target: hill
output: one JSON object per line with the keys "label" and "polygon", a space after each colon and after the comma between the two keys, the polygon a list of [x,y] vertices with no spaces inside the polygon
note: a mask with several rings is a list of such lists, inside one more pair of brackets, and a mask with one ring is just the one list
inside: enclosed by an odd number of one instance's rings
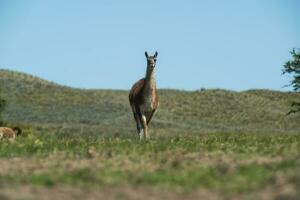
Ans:
{"label": "hill", "polygon": [[[9,102],[4,114],[4,119],[7,123],[27,125],[41,129],[48,129],[55,133],[78,133],[101,134],[114,134],[135,133],[135,127],[128,100],[128,91],[112,90],[92,90],[78,89],[62,86],[27,74],[5,70],[0,70],[0,83],[4,98]],[[284,92],[265,90],[252,90],[241,92],[230,91],[218,89],[193,91],[184,91],[160,89],[159,93],[160,97],[160,107],[153,121],[151,130],[152,134],[177,134],[221,132],[268,133],[300,133],[300,119],[299,115],[286,116],[292,102],[300,98],[299,94],[291,92]]]}
{"label": "hill", "polygon": [[299,99],[300,94],[263,90],[254,90],[239,92],[220,90],[183,91],[173,90],[160,90],[160,108],[151,125],[150,133],[159,136],[147,141],[139,141],[135,134],[135,127],[128,101],[128,91],[74,89],[46,81],[26,74],[4,70],[0,70],[0,85],[9,104],[4,113],[5,120],[8,125],[20,125],[28,137],[19,137],[13,141],[4,139],[0,141],[0,199],[75,199],[163,199],[299,199],[300,175],[300,162],[299,158],[300,138],[299,115],[286,116],[292,101]]}

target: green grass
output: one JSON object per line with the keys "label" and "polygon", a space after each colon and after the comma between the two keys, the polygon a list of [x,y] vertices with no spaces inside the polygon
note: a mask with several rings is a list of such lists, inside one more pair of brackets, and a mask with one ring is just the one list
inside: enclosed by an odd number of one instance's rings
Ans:
{"label": "green grass", "polygon": [[66,151],[78,155],[82,155],[87,148],[92,147],[102,152],[108,151],[120,155],[130,153],[147,154],[158,153],[164,151],[179,150],[191,152],[201,152],[201,151],[213,153],[223,152],[227,154],[242,155],[246,154],[247,156],[252,154],[257,155],[263,155],[265,154],[274,156],[279,155],[289,154],[292,152],[296,154],[300,153],[299,134],[292,134],[288,135],[282,134],[247,134],[243,133],[237,134],[225,133],[207,134],[203,134],[196,136],[192,135],[188,136],[164,137],[155,138],[148,141],[139,141],[135,135],[130,136],[126,135],[122,137],[98,137],[93,135],[89,136],[79,135],[75,135],[74,137],[49,134],[46,133],[42,135],[36,134],[35,136],[31,135],[21,137],[17,140],[13,142],[9,140],[2,140],[0,148],[0,157],[5,157],[30,155],[47,154],[57,151]]}
{"label": "green grass", "polygon": [[[1,162],[5,162],[6,158],[16,158],[20,159],[5,165],[12,165],[12,170],[2,169],[0,173],[0,185],[38,185],[48,187],[53,187],[57,185],[67,185],[84,187],[103,186],[117,186],[128,185],[133,187],[141,186],[165,188],[169,190],[190,192],[202,188],[220,193],[229,196],[233,194],[248,194],[255,193],[269,186],[276,186],[276,179],[284,179],[284,183],[300,189],[300,162],[299,158],[300,152],[300,135],[287,135],[279,134],[271,135],[249,134],[223,134],[207,134],[196,136],[170,138],[166,137],[161,137],[146,141],[140,141],[132,137],[107,137],[81,136],[74,138],[68,136],[64,137],[50,134],[33,136],[31,135],[25,138],[19,138],[15,142],[1,141],[0,146],[0,154]],[[22,170],[14,165],[21,165]]]}

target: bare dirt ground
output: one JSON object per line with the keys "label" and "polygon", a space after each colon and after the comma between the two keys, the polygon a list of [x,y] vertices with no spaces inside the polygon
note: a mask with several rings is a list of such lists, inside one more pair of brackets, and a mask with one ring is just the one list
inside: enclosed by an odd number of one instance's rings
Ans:
{"label": "bare dirt ground", "polygon": [[244,199],[259,199],[263,200],[284,199],[294,200],[298,199],[296,193],[296,189],[289,185],[269,186],[263,189],[257,194],[253,195],[249,194],[227,196],[205,189],[199,189],[191,193],[177,193],[168,191],[164,191],[158,188],[146,187],[137,187],[135,188],[130,186],[118,187],[97,187],[89,188],[65,186],[60,186],[51,187],[31,186],[5,187],[0,188],[0,200],[19,200],[23,199],[30,200],[51,200],[55,199],[72,200],[82,199],[89,200],[142,200],[140,199],[149,200],[164,200],[168,199],[177,200],[198,200],[202,199],[209,200],[214,200],[231,199],[235,200]]}
{"label": "bare dirt ground", "polygon": [[167,191],[162,191],[157,189],[142,187],[135,188],[126,186],[122,187],[105,187],[85,188],[65,186],[59,186],[47,188],[43,187],[22,186],[20,187],[10,188],[6,187],[0,189],[0,199],[5,200],[15,200],[24,199],[33,200],[37,199],[42,200],[49,200],[58,199],[71,200],[75,199],[98,200],[113,200],[117,199],[120,200],[124,199],[139,200],[143,199],[152,200],[168,199],[177,200],[183,199],[196,200],[201,199],[212,200],[223,199],[220,196],[209,191],[200,190],[191,194],[184,194],[174,193]]}

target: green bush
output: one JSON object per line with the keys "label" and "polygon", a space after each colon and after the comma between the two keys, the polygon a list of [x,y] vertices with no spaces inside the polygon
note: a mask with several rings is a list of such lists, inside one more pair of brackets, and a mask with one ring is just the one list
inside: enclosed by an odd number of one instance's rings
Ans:
{"label": "green bush", "polygon": [[2,96],[1,95],[1,87],[0,89],[0,125],[1,127],[3,123],[2,119],[2,115],[1,115],[5,107],[6,103]]}
{"label": "green bush", "polygon": [[[291,52],[293,59],[285,63],[283,71],[283,74],[287,74],[285,73],[292,75],[292,80],[289,85],[293,87],[293,90],[300,93],[300,51],[296,51],[294,48]],[[288,113],[295,113],[300,112],[300,101],[298,101],[292,103],[292,110]]]}

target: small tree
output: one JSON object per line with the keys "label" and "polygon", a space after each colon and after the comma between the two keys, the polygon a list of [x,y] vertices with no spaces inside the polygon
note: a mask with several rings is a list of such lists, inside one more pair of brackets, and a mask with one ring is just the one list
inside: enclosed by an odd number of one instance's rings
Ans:
{"label": "small tree", "polygon": [[[292,75],[293,78],[289,86],[292,86],[294,91],[299,92],[300,94],[300,52],[294,49],[290,52],[293,58],[293,59],[289,61],[284,64],[283,73],[283,74],[287,74],[285,73]],[[288,114],[300,112],[300,101],[296,102],[293,102],[292,105],[292,109]]]}
{"label": "small tree", "polygon": [[1,88],[0,91],[0,126],[2,126],[3,122],[2,120],[2,116],[1,115],[5,107],[6,103],[4,99],[2,98],[1,93]]}

